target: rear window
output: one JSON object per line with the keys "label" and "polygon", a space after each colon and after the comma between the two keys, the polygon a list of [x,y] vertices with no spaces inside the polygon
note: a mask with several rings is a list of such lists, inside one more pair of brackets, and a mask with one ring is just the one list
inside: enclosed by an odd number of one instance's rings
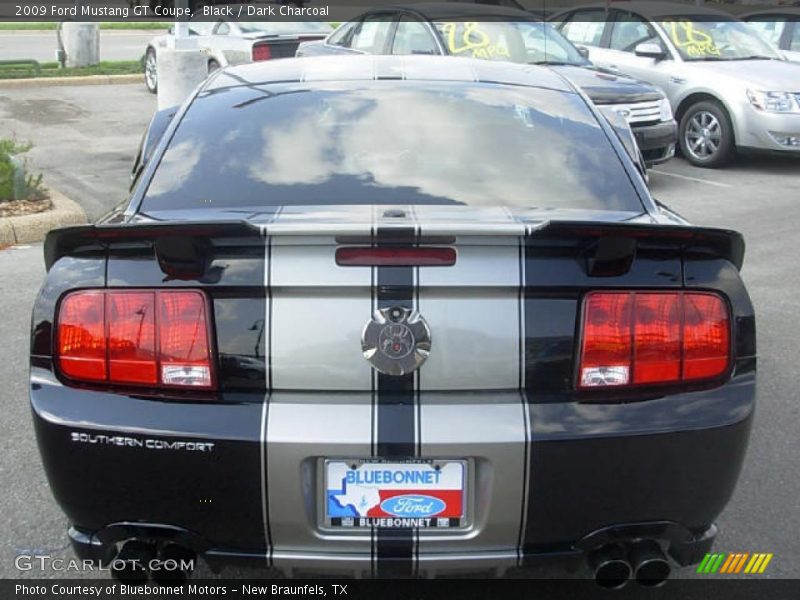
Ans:
{"label": "rear window", "polygon": [[175,132],[149,184],[141,208],[142,212],[207,207],[220,208],[289,205],[357,204],[462,204],[471,205],[603,209],[642,212],[641,202],[608,138],[579,95],[544,89],[473,83],[372,82],[263,85],[208,91],[196,99]]}

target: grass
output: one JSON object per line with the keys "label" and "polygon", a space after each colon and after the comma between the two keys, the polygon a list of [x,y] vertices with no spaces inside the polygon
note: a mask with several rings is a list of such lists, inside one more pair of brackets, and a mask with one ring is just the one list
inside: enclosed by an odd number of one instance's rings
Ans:
{"label": "grass", "polygon": [[56,77],[102,75],[141,74],[143,70],[141,61],[104,61],[95,66],[76,68],[59,68],[58,62],[40,63],[40,70],[38,74],[30,65],[0,65],[0,79],[16,79],[34,77]]}
{"label": "grass", "polygon": [[[125,21],[123,22],[101,22],[98,27],[102,30],[166,30],[173,24],[168,22],[152,21]],[[12,21],[10,22],[0,22],[0,31],[18,30],[47,31],[57,30],[58,23],[54,22],[24,22]]]}

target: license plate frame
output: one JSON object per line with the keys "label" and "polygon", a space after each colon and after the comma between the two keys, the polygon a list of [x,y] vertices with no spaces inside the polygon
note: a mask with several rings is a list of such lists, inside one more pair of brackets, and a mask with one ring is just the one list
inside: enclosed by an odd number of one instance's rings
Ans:
{"label": "license plate frame", "polygon": [[[468,459],[414,459],[326,458],[322,460],[323,486],[321,497],[323,526],[336,531],[368,531],[375,527],[392,529],[415,528],[440,531],[462,530],[468,527],[468,493],[471,485]],[[351,484],[363,489],[369,497],[367,511],[373,515],[361,514],[366,508],[358,509],[346,500],[354,499],[348,492],[343,475],[348,472],[362,475],[350,475]],[[395,478],[398,471],[406,474],[409,480],[384,482],[380,479],[390,472]],[[334,504],[331,495],[339,495]],[[342,509],[348,509],[349,515],[342,514]],[[446,505],[439,511],[440,503]]]}

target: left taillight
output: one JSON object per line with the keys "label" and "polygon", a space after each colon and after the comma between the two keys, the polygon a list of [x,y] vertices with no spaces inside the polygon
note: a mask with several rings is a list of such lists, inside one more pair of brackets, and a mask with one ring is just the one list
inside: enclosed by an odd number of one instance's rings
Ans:
{"label": "left taillight", "polygon": [[208,305],[204,293],[194,290],[163,291],[159,290],[88,290],[69,293],[61,302],[56,323],[56,360],[60,372],[70,380],[119,385],[200,389],[211,389],[214,385],[214,378]]}
{"label": "left taillight", "polygon": [[272,58],[272,54],[270,46],[267,44],[262,44],[258,45],[254,45],[252,49],[252,60],[255,62],[269,60]]}

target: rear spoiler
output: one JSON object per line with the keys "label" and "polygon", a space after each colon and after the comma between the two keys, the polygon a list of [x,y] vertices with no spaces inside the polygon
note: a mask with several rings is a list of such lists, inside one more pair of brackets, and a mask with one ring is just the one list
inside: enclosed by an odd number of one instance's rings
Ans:
{"label": "rear spoiler", "polygon": [[236,221],[194,222],[190,221],[112,225],[85,225],[61,228],[50,231],[45,238],[44,247],[44,260],[48,272],[56,261],[75,252],[103,252],[114,243],[125,242],[153,242],[163,239],[186,240],[199,240],[206,241],[210,238],[237,238],[264,237],[261,228],[244,220]]}
{"label": "rear spoiler", "polygon": [[[623,222],[571,221],[554,220],[530,223],[525,243],[529,245],[540,244],[548,240],[579,244],[590,261],[618,260],[644,247],[673,249],[684,254],[706,255],[727,260],[740,270],[744,260],[745,243],[741,234],[732,230],[689,226]],[[57,260],[74,252],[104,251],[114,243],[144,241],[155,243],[162,239],[179,240],[197,246],[210,238],[261,238],[266,234],[262,228],[247,221],[194,222],[190,221],[115,225],[88,225],[63,228],[49,232],[44,243],[45,268],[50,269]]]}
{"label": "rear spoiler", "polygon": [[745,242],[743,236],[737,231],[717,228],[699,227],[688,225],[671,225],[623,222],[602,223],[587,221],[549,221],[534,229],[528,237],[529,243],[538,243],[543,240],[552,239],[583,241],[586,245],[587,254],[594,248],[597,255],[606,252],[621,252],[625,250],[633,252],[643,247],[673,249],[680,251],[682,255],[691,254],[724,259],[733,264],[738,271],[742,268],[745,251]]}

